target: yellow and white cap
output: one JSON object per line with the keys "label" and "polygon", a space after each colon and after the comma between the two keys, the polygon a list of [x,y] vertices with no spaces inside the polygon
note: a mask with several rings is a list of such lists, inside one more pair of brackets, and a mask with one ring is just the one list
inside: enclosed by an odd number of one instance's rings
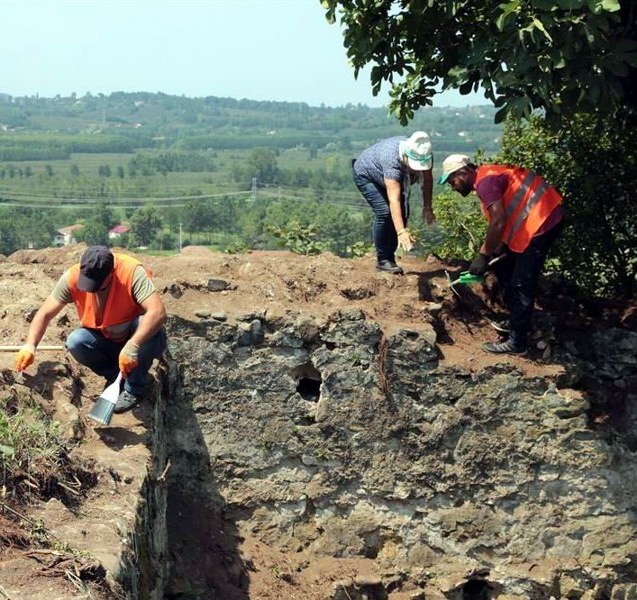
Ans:
{"label": "yellow and white cap", "polygon": [[458,154],[452,154],[443,161],[442,172],[438,182],[440,184],[444,184],[450,176],[456,171],[472,163],[468,155]]}

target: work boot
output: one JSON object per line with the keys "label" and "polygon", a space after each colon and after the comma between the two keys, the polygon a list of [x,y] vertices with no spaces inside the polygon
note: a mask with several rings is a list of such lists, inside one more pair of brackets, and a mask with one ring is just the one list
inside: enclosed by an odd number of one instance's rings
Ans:
{"label": "work boot", "polygon": [[395,261],[391,260],[381,260],[377,262],[376,268],[377,270],[394,274],[403,274],[403,269],[397,265]]}
{"label": "work boot", "polygon": [[508,319],[501,319],[499,320],[489,320],[490,326],[494,329],[500,334],[505,335],[503,336],[508,336],[509,332],[509,326]]}
{"label": "work boot", "polygon": [[127,411],[133,408],[138,402],[141,398],[141,396],[136,395],[124,389],[119,395],[117,401],[115,405],[114,412],[119,414]]}
{"label": "work boot", "polygon": [[517,345],[510,338],[504,341],[492,343],[487,343],[483,344],[483,349],[488,352],[496,354],[508,354],[523,355],[527,353],[527,346]]}

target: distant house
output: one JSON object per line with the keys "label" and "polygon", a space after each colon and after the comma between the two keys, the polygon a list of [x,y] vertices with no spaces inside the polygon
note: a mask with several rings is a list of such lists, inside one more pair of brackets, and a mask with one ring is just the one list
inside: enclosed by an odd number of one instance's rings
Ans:
{"label": "distant house", "polygon": [[118,239],[122,235],[130,231],[130,227],[125,225],[120,224],[114,227],[108,232],[108,236],[110,240]]}
{"label": "distant house", "polygon": [[58,229],[55,234],[53,241],[53,246],[65,246],[77,243],[77,240],[74,236],[74,232],[84,227],[84,224],[77,224]]}

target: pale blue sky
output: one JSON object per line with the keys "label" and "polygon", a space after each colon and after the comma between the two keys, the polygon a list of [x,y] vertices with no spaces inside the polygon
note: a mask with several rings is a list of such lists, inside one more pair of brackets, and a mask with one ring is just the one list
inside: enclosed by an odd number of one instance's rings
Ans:
{"label": "pale blue sky", "polygon": [[[368,77],[363,73],[357,82],[348,63],[339,26],[327,24],[319,0],[0,0],[0,91],[16,96],[37,94],[47,97],[75,94],[144,91],[190,96],[214,96],[281,101],[301,101],[313,105],[341,106],[348,103],[381,106],[388,105],[388,90],[384,89],[377,98],[372,95]],[[448,93],[436,98],[434,106],[460,106],[488,103],[481,97]]]}

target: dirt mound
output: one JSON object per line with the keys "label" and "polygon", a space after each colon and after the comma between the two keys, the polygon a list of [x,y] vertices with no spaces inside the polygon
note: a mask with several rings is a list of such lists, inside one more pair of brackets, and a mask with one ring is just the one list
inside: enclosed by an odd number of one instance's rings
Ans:
{"label": "dirt mound", "polygon": [[[194,322],[211,317],[219,318],[304,311],[320,317],[344,309],[359,309],[389,332],[404,329],[435,331],[442,363],[460,365],[473,372],[506,360],[528,375],[553,375],[561,368],[551,362],[551,343],[557,331],[575,319],[578,326],[602,317],[615,325],[627,327],[634,323],[635,307],[624,303],[579,303],[563,293],[563,287],[546,285],[538,309],[533,348],[529,357],[499,357],[483,353],[481,343],[498,338],[488,320],[504,316],[492,281],[472,287],[458,286],[455,292],[448,287],[448,275],[454,278],[467,263],[448,265],[433,257],[425,259],[408,256],[399,261],[406,273],[400,277],[375,271],[373,258],[343,259],[328,253],[309,257],[275,251],[236,255],[213,253],[204,247],[188,246],[179,255],[167,257],[137,255],[149,267],[169,314]],[[121,483],[138,477],[148,457],[144,439],[148,415],[143,408],[122,416],[122,426],[105,433],[90,426],[85,416],[102,389],[102,382],[61,352],[41,352],[37,355],[37,368],[18,378],[13,375],[13,352],[0,352],[0,394],[8,398],[17,391],[40,403],[45,412],[61,423],[66,437],[83,459],[95,461],[94,481],[89,494],[91,502],[81,509],[98,514],[108,506],[109,515],[131,500],[134,486]],[[3,490],[0,514],[0,589],[24,589],[24,598],[71,598],[85,593],[85,586],[92,586],[94,597],[113,597],[113,590],[104,592],[99,574],[91,561],[72,562],[68,552],[62,556],[48,555],[45,566],[33,532],[39,514],[46,513],[54,539],[65,539],[73,529],[81,531],[80,518],[62,494],[34,495],[35,507],[16,509]],[[24,340],[33,315],[64,270],[79,259],[85,246],[75,245],[57,249],[19,251],[0,261],[0,334],[6,345],[20,345]],[[71,306],[51,323],[42,344],[61,344],[78,322]],[[78,534],[83,551],[91,552],[90,535]],[[286,557],[272,557],[275,569],[286,571]],[[73,484],[63,479],[62,483],[73,491]],[[65,561],[68,568],[54,568]],[[11,505],[23,518],[11,513]]]}

